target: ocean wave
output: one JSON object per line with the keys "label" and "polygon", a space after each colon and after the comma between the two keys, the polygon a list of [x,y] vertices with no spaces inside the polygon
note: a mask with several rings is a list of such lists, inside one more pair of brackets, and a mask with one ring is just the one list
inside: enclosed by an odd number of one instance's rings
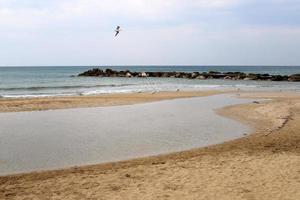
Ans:
{"label": "ocean wave", "polygon": [[0,95],[0,98],[35,98],[50,97],[54,97],[58,96],[56,97],[63,96],[76,96],[75,92],[74,94],[65,94],[61,93],[63,94],[14,94],[8,95],[10,94],[6,95]]}
{"label": "ocean wave", "polygon": [[[57,90],[46,92],[48,91],[30,91],[32,92],[25,91],[19,92],[15,91],[13,92],[9,91],[0,93],[0,98],[31,98],[63,96],[85,96],[106,94],[127,93],[153,92],[166,91],[175,91],[179,90],[184,91],[194,90],[198,91],[198,90],[223,89],[234,89],[239,88],[245,90],[260,90],[265,88],[264,86],[258,85],[237,84],[233,85],[211,84],[200,84],[202,85],[194,84],[176,84],[172,83],[164,84],[149,84],[121,84],[117,85],[113,84],[109,85],[79,86],[84,89],[78,90]],[[273,85],[268,87],[268,90],[273,89],[271,90],[289,89],[282,86],[280,87]],[[66,88],[64,87],[41,87],[44,88]],[[68,85],[67,88],[80,88],[76,86],[69,87]],[[293,87],[293,92],[295,89]]]}
{"label": "ocean wave", "polygon": [[104,87],[114,87],[131,86],[136,84],[108,84],[106,85],[77,85],[69,86],[71,85],[61,86],[41,86],[23,87],[16,87],[0,88],[1,91],[6,91],[23,90],[28,90],[32,91],[37,90],[56,89],[70,89],[83,88],[87,88]]}

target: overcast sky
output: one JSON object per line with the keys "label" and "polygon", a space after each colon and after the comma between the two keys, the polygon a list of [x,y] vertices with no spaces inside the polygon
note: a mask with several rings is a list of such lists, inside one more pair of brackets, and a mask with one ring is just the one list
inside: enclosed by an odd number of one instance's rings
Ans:
{"label": "overcast sky", "polygon": [[[106,65],[210,65],[300,65],[300,0],[175,0],[40,0],[0,0],[0,65]],[[118,37],[114,37],[114,29],[119,24],[123,30]]]}

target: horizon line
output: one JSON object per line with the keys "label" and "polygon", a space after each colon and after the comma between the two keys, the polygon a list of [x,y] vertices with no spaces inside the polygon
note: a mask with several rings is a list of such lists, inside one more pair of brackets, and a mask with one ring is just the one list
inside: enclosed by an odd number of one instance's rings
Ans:
{"label": "horizon line", "polygon": [[132,65],[0,65],[0,68],[11,67],[157,67],[171,67],[169,66],[177,67],[181,66],[183,67],[187,66],[185,67],[300,67],[300,65],[215,65],[211,64],[207,65],[202,65],[200,64],[194,65],[183,64],[185,65],[175,64],[165,65],[154,64],[156,65],[150,64],[148,65],[144,64],[142,65],[136,64]]}

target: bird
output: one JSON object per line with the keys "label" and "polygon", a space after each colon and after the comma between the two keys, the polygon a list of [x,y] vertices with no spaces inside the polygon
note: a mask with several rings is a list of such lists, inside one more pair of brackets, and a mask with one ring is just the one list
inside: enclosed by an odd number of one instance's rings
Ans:
{"label": "bird", "polygon": [[121,32],[120,26],[117,26],[116,30],[114,31],[116,32],[115,37],[119,34],[120,30]]}

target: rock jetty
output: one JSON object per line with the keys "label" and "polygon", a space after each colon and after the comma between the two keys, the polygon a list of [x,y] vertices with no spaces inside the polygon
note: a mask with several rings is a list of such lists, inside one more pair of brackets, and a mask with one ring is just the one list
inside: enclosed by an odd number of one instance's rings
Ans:
{"label": "rock jetty", "polygon": [[150,77],[176,78],[197,79],[203,80],[206,79],[217,79],[240,80],[248,80],[271,81],[289,81],[293,82],[300,81],[300,74],[286,75],[274,75],[266,74],[248,73],[248,74],[241,72],[218,72],[214,71],[204,72],[132,72],[128,70],[124,71],[119,71],[108,69],[103,70],[99,68],[95,68],[84,72],[78,75],[79,76],[107,77],[128,77],[126,78],[135,77],[139,77],[143,78]]}

